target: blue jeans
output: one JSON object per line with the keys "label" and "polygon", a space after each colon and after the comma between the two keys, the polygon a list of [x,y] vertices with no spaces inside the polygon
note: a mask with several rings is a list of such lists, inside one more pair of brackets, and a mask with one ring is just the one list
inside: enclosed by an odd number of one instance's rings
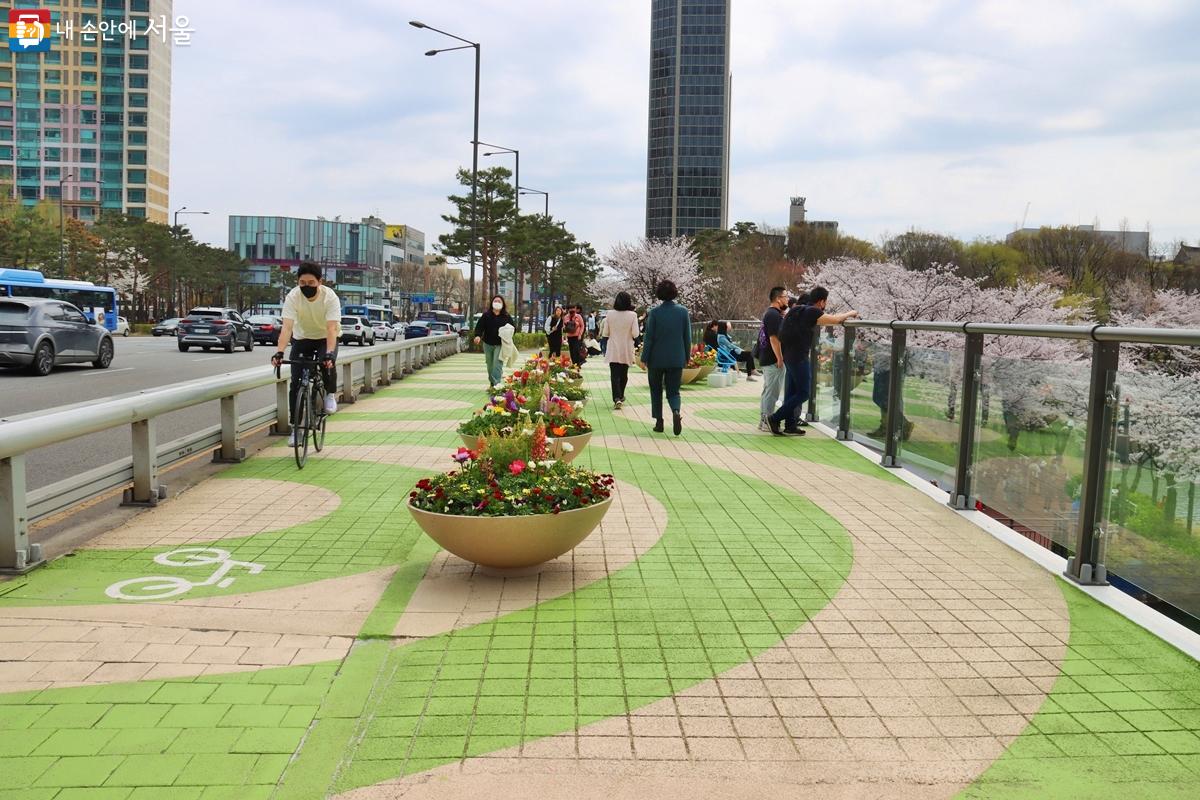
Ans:
{"label": "blue jeans", "polygon": [[808,360],[796,362],[789,362],[785,363],[786,371],[784,401],[778,410],[769,418],[777,424],[786,422],[789,427],[793,426],[803,403],[808,400],[811,383],[810,365]]}

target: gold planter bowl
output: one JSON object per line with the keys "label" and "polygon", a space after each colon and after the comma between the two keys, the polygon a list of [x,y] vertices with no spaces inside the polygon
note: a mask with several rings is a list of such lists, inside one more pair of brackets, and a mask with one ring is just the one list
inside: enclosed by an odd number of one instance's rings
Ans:
{"label": "gold planter bowl", "polygon": [[496,517],[476,517],[441,514],[408,507],[414,518],[424,532],[444,549],[459,557],[482,566],[503,570],[527,568],[549,561],[570,551],[588,537],[598,525],[611,506],[612,496],[594,505],[558,514]]}
{"label": "gold planter bowl", "polygon": [[699,381],[704,380],[715,371],[716,367],[715,363],[709,364],[700,367],[700,373],[696,380]]}
{"label": "gold planter bowl", "polygon": [[686,385],[695,382],[699,377],[701,373],[701,368],[685,368],[682,370],[681,385]]}
{"label": "gold planter bowl", "polygon": [[[586,446],[592,437],[592,431],[584,434],[566,437],[557,437],[547,434],[548,438],[553,440],[555,444],[551,446],[550,455],[557,460],[569,463],[573,461]],[[460,437],[467,449],[474,450],[478,444],[478,437],[473,437],[469,435],[459,433]],[[573,449],[570,453],[564,453],[559,445],[562,441],[571,444]]]}

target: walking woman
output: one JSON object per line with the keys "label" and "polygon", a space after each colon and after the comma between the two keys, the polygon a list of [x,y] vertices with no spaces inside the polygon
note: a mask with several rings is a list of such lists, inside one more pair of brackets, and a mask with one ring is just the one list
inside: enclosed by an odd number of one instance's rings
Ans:
{"label": "walking woman", "polygon": [[482,314],[474,329],[474,342],[478,345],[482,342],[490,386],[495,386],[501,382],[503,365],[500,356],[502,342],[499,331],[503,325],[515,325],[507,310],[505,299],[498,295],[492,298],[491,308]]}
{"label": "walking woman", "polygon": [[562,342],[563,336],[563,308],[560,306],[555,306],[551,315],[546,321],[545,327],[545,331],[547,335],[548,351],[550,356],[555,357],[561,357]]}
{"label": "walking woman", "polygon": [[626,291],[617,293],[613,307],[602,323],[607,334],[607,345],[605,357],[609,364],[612,396],[614,410],[620,410],[624,403],[630,365],[634,363],[635,355],[634,341],[640,333],[637,316],[633,309],[631,297]]}
{"label": "walking woman", "polygon": [[682,430],[680,390],[682,371],[687,362],[691,348],[690,316],[687,310],[675,302],[678,296],[677,286],[671,281],[663,279],[656,288],[656,296],[661,302],[647,314],[641,362],[647,368],[651,397],[651,413],[655,420],[654,432],[663,432],[663,394],[665,389],[667,401],[673,413],[673,432],[677,437]]}

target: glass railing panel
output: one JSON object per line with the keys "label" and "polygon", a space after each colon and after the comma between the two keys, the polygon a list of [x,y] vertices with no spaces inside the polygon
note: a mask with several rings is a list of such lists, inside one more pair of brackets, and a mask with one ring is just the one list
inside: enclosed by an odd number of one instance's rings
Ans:
{"label": "glass railing panel", "polygon": [[998,358],[985,355],[981,362],[980,404],[973,473],[973,491],[988,513],[1045,546],[1063,552],[1073,549],[1078,515],[1087,414],[1087,392],[1091,369],[1086,362],[1044,362],[1018,358]]}
{"label": "glass railing panel", "polygon": [[842,357],[842,341],[840,337],[835,338],[822,334],[818,344],[816,361],[813,365],[815,372],[815,406],[818,418],[825,425],[836,429],[838,409],[837,393],[839,388],[836,382],[840,372],[834,367],[839,364]]}
{"label": "glass railing panel", "polygon": [[962,372],[962,351],[909,346],[906,351],[902,389],[899,460],[905,468],[936,484],[947,493],[953,488],[959,441],[959,427]]}
{"label": "glass railing panel", "polygon": [[884,424],[890,368],[890,341],[888,332],[860,331],[852,366],[851,416],[850,429],[855,441],[882,453],[884,445]]}
{"label": "glass railing panel", "polygon": [[1200,507],[1197,495],[1200,478],[1200,375],[1166,374],[1130,367],[1114,374],[1113,446],[1110,450],[1106,480],[1108,502],[1104,520],[1105,560],[1109,573],[1195,617],[1200,617]]}

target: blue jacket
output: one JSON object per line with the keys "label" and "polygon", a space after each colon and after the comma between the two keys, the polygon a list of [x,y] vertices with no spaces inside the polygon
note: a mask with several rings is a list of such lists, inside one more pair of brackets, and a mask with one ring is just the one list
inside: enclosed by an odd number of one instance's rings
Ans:
{"label": "blue jacket", "polygon": [[645,327],[643,348],[641,358],[648,368],[661,369],[681,369],[685,367],[691,351],[690,325],[690,316],[687,310],[673,301],[665,301],[651,310],[647,316]]}

